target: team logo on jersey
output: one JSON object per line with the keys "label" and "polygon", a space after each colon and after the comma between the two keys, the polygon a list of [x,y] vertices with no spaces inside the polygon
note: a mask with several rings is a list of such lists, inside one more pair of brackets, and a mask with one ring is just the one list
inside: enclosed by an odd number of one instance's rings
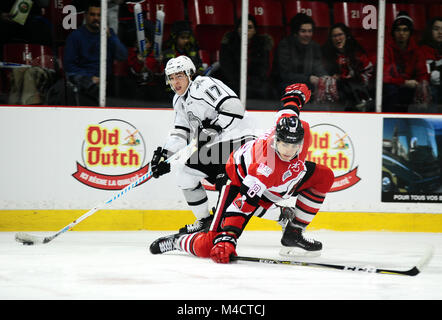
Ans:
{"label": "team logo on jersey", "polygon": [[189,121],[192,127],[197,128],[197,127],[201,127],[202,123],[201,119],[195,115],[194,114],[192,111],[188,111],[187,114]]}
{"label": "team logo on jersey", "polygon": [[[283,174],[282,179],[283,182],[289,178],[294,175],[299,176],[301,175],[299,174],[306,171],[305,165],[303,161],[298,160],[296,163],[294,163],[290,164],[287,171]],[[296,180],[299,180],[299,177],[297,177]]]}
{"label": "team logo on jersey", "polygon": [[148,170],[148,165],[144,165],[146,154],[145,142],[140,132],[131,124],[125,121],[116,119],[103,120],[97,124],[90,124],[83,133],[84,139],[81,148],[82,165],[77,160],[77,170],[72,176],[79,181],[91,187],[107,190],[119,190],[134,182],[143,176]]}
{"label": "team logo on jersey", "polygon": [[335,178],[330,192],[334,192],[346,189],[352,186],[361,180],[357,175],[357,171],[358,167],[355,163],[354,147],[350,135],[340,128],[331,124],[319,124],[311,127],[312,139],[313,141],[308,153],[306,160],[312,161],[316,163],[325,165],[334,171]]}
{"label": "team logo on jersey", "polygon": [[243,205],[243,201],[242,198],[239,198],[237,199],[233,202],[236,207],[237,207],[240,211]]}
{"label": "team logo on jersey", "polygon": [[272,169],[263,163],[259,163],[261,164],[258,167],[257,172],[267,177],[269,177],[269,176],[273,171]]}

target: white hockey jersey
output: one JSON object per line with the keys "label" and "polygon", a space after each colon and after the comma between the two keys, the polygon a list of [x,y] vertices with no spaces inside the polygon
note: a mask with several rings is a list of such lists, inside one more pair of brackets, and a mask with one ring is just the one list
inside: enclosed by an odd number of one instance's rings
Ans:
{"label": "white hockey jersey", "polygon": [[230,140],[234,140],[254,133],[252,121],[247,116],[245,109],[237,95],[227,86],[219,80],[205,76],[199,76],[192,81],[188,90],[183,96],[175,95],[173,99],[173,106],[175,113],[174,127],[171,132],[164,146],[164,148],[174,153],[186,145],[189,137],[192,137],[200,126],[203,120],[210,119],[212,124],[218,125],[222,128],[222,132],[213,140],[212,144],[222,141]]}

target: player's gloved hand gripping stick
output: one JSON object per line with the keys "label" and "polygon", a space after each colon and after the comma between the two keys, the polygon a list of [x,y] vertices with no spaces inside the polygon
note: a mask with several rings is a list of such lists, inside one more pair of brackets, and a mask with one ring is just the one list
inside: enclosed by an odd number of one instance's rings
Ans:
{"label": "player's gloved hand gripping stick", "polygon": [[[22,232],[18,232],[15,236],[15,240],[25,245],[42,244],[47,243],[51,241],[55,238],[67,231],[68,231],[81,222],[96,212],[102,209],[114,201],[123,196],[138,185],[151,179],[153,175],[151,167],[149,171],[137,180],[131,184],[127,186],[122,190],[118,192],[112,197],[106,201],[97,205],[86,213],[63,228],[51,236],[43,237],[32,235]],[[195,137],[188,145],[179,151],[174,154],[165,161],[170,164],[178,161],[183,159],[187,160],[192,153],[196,151],[196,147],[197,141]]]}

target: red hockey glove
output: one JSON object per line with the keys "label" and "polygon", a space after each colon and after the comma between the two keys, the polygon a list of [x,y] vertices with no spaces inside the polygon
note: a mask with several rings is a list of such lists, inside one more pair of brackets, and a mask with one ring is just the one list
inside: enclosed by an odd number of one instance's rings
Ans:
{"label": "red hockey glove", "polygon": [[311,94],[311,90],[303,83],[296,83],[286,87],[285,92],[285,94],[291,92],[294,94],[300,94],[303,99],[303,102],[301,103],[305,104],[310,100]]}
{"label": "red hockey glove", "polygon": [[210,255],[211,259],[217,263],[230,263],[230,257],[232,254],[236,256],[237,254],[235,250],[236,246],[236,238],[234,235],[224,232],[222,232],[214,238],[213,243],[214,245],[210,251]]}
{"label": "red hockey glove", "polygon": [[300,83],[296,83],[286,87],[285,92],[281,99],[281,105],[280,109],[290,109],[296,112],[299,117],[299,113],[302,106],[310,100],[311,92],[305,84]]}

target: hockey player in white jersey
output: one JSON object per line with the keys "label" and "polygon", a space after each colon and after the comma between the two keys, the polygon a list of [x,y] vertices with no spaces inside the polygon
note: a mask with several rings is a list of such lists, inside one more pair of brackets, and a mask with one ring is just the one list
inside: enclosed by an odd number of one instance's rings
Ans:
{"label": "hockey player in white jersey", "polygon": [[195,222],[180,229],[180,233],[191,233],[206,229],[210,226],[212,218],[210,214],[207,194],[201,182],[203,178],[215,185],[217,177],[223,174],[225,169],[225,164],[231,152],[247,141],[253,139],[253,125],[246,115],[245,108],[238,97],[232,90],[219,80],[205,76],[195,76],[196,67],[188,56],[179,56],[168,61],[165,70],[166,81],[175,93],[173,100],[173,106],[175,113],[174,127],[163,146],[156,149],[151,162],[151,169],[155,178],[170,172],[170,164],[165,162],[167,157],[186,146],[192,136],[198,135],[198,149],[177,172],[177,183],[196,218]]}

